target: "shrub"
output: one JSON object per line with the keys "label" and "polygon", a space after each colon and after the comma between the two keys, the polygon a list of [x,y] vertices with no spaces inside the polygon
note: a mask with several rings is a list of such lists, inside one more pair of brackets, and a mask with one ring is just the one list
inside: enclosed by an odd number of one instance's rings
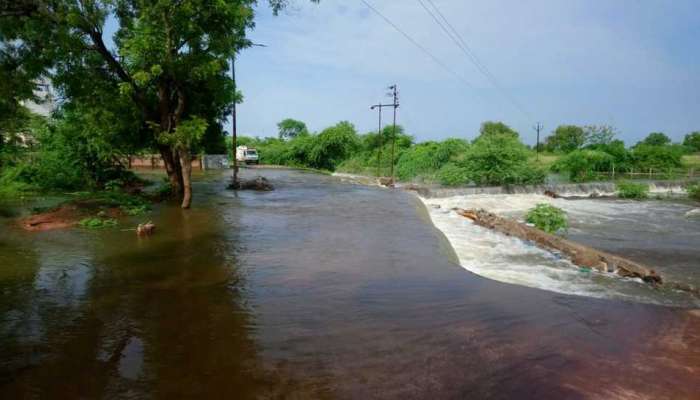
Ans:
{"label": "shrub", "polygon": [[441,169],[437,171],[436,177],[438,181],[441,185],[450,186],[454,186],[465,185],[470,181],[468,171],[464,168],[457,165],[453,163],[449,163],[444,165]]}
{"label": "shrub", "polygon": [[97,217],[91,217],[89,218],[82,219],[79,223],[80,226],[91,229],[98,229],[110,227],[113,227],[117,225],[117,221],[114,219],[108,219],[110,218],[105,219]]}
{"label": "shrub", "polygon": [[536,207],[528,211],[526,218],[526,222],[533,224],[538,228],[548,233],[555,233],[559,231],[566,230],[568,226],[567,214],[561,209],[545,203],[536,204]]}
{"label": "shrub", "polygon": [[691,185],[686,188],[688,195],[691,198],[700,201],[700,184],[696,183],[696,184]]}
{"label": "shrub", "polygon": [[512,184],[532,184],[544,182],[545,174],[540,168],[528,163],[530,152],[517,138],[509,134],[492,134],[479,137],[464,155],[464,159],[456,163],[466,169],[471,180],[477,184],[497,185]]}
{"label": "shrub", "polygon": [[644,199],[648,197],[649,191],[649,187],[647,184],[630,182],[618,182],[617,185],[618,196],[621,198],[630,199]]}
{"label": "shrub", "polygon": [[552,167],[552,170],[559,172],[567,172],[571,181],[576,182],[582,182],[596,178],[596,172],[605,171],[611,171],[613,160],[613,156],[605,152],[596,150],[576,150],[557,160]]}
{"label": "shrub", "polygon": [[635,168],[646,169],[652,168],[661,170],[680,167],[682,166],[682,157],[686,151],[683,146],[677,145],[655,145],[641,144],[634,147],[632,154]]}

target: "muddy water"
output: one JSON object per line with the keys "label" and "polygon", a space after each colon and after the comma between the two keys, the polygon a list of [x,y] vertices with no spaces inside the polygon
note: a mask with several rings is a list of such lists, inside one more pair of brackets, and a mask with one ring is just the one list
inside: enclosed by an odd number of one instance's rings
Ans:
{"label": "muddy water", "polygon": [[226,193],[224,178],[216,175],[197,181],[194,209],[184,212],[175,206],[159,205],[150,217],[159,228],[154,238],[138,239],[132,231],[110,230],[25,233],[13,226],[9,218],[0,218],[0,398],[553,398],[695,398],[700,380],[700,317],[687,310],[559,294],[486,280],[461,268],[451,247],[434,227],[421,203],[412,194],[340,183],[335,177],[288,171],[262,171],[278,188],[273,193]]}

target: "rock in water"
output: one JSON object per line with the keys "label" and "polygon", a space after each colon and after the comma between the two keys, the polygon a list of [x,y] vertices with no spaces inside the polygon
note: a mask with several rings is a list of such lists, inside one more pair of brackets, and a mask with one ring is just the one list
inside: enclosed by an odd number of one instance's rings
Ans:
{"label": "rock in water", "polygon": [[689,218],[696,217],[700,217],[700,208],[696,208],[689,211],[685,214],[685,217]]}

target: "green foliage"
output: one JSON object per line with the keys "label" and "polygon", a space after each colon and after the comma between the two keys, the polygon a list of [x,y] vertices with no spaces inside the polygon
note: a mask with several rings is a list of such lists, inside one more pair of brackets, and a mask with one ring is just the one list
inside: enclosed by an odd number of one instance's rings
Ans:
{"label": "green foliage", "polygon": [[287,118],[277,124],[279,132],[279,139],[290,139],[309,132],[305,123],[301,121],[296,120],[289,118]]}
{"label": "green foliage", "polygon": [[643,183],[627,182],[618,182],[617,185],[618,196],[621,198],[630,199],[643,199],[648,198],[649,192],[649,186]]}
{"label": "green foliage", "polygon": [[700,132],[696,131],[688,134],[684,137],[683,145],[688,147],[692,149],[692,151],[696,152],[700,152]]}
{"label": "green foliage", "polygon": [[403,152],[397,162],[396,169],[396,174],[400,180],[407,181],[422,175],[429,175],[434,173],[447,163],[454,156],[465,151],[468,147],[467,143],[458,139],[449,139],[443,143],[429,142],[418,144],[410,148]]}
{"label": "green foliage", "polygon": [[202,118],[194,116],[182,122],[172,131],[161,132],[159,136],[159,142],[162,144],[166,144],[178,150],[184,150],[189,151],[193,146],[201,140],[207,128],[207,122]]}
{"label": "green foliage", "polygon": [[115,219],[98,217],[89,217],[91,218],[86,218],[79,221],[79,225],[86,228],[91,229],[99,229],[111,227],[114,227],[118,225],[117,221]]}
{"label": "green foliage", "polygon": [[465,168],[458,165],[454,163],[447,163],[438,170],[436,174],[437,181],[442,185],[447,186],[460,186],[468,184],[470,180],[469,171]]}
{"label": "green foliage", "polygon": [[144,205],[132,206],[121,206],[122,211],[126,214],[130,216],[135,216],[142,215],[150,211],[150,206],[143,204]]}
{"label": "green foliage", "polygon": [[481,124],[479,135],[480,137],[484,136],[497,135],[507,135],[512,136],[516,138],[519,136],[517,132],[503,122],[487,121]]}
{"label": "green foliage", "polygon": [[654,132],[649,134],[646,138],[639,142],[636,146],[644,145],[653,146],[662,146],[666,145],[671,144],[671,140],[668,136],[663,133],[659,132]]}
{"label": "green foliage", "polygon": [[571,181],[576,182],[582,182],[594,179],[596,178],[596,172],[607,171],[611,171],[614,160],[613,156],[605,152],[596,150],[576,150],[557,160],[552,166],[552,170],[560,172],[567,172]]}
{"label": "green foliage", "polygon": [[685,153],[685,149],[680,145],[661,145],[639,144],[632,149],[632,156],[635,167],[644,170],[651,168],[659,170],[665,170],[671,168],[682,167],[682,158]]}
{"label": "green foliage", "polygon": [[569,153],[582,147],[586,142],[587,135],[583,128],[573,125],[561,125],[555,129],[555,130],[546,140],[546,147],[549,151]]}
{"label": "green foliage", "polygon": [[323,130],[315,139],[309,155],[309,163],[311,167],[320,169],[335,170],[336,166],[345,159],[349,157],[353,152],[359,148],[359,139],[353,125],[346,121],[342,121],[334,126]]}
{"label": "green foliage", "polygon": [[37,189],[27,181],[30,181],[25,177],[27,166],[25,165],[20,165],[18,166],[4,167],[0,172],[0,198],[17,198],[30,193]]}
{"label": "green foliage", "polygon": [[561,209],[546,203],[541,203],[536,205],[536,207],[528,211],[526,217],[526,221],[534,225],[539,229],[551,234],[568,229],[568,223],[567,214]]}
{"label": "green foliage", "polygon": [[689,185],[686,189],[689,197],[695,200],[696,200],[700,201],[700,184],[695,184]]}
{"label": "green foliage", "polygon": [[472,181],[479,185],[529,184],[542,183],[546,174],[538,167],[528,163],[530,153],[526,146],[521,143],[518,138],[510,134],[494,134],[492,135],[483,135],[476,139],[473,144],[466,152],[462,160],[457,161],[458,165],[466,169]]}
{"label": "green foliage", "polygon": [[591,125],[583,127],[583,128],[587,145],[589,146],[605,146],[611,144],[618,132],[613,126],[607,125]]}

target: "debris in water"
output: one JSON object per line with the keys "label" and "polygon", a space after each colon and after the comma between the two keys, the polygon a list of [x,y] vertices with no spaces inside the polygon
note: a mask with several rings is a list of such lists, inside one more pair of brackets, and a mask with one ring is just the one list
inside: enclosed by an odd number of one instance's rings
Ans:
{"label": "debris in water", "polygon": [[663,282],[661,277],[654,270],[633,261],[592,248],[545,232],[510,219],[501,217],[484,210],[472,210],[457,209],[457,214],[472,220],[476,224],[510,236],[514,236],[533,243],[550,251],[559,251],[579,267],[594,268],[602,272],[615,272],[620,276],[632,278],[638,278],[653,285],[659,285]]}
{"label": "debris in water", "polygon": [[248,180],[240,180],[236,182],[231,183],[227,188],[230,190],[245,190],[266,191],[270,191],[274,190],[273,185],[264,177],[259,176],[255,178]]}
{"label": "debris in water", "polygon": [[149,236],[153,234],[155,230],[155,226],[150,220],[149,222],[140,224],[137,227],[136,231],[138,236]]}

